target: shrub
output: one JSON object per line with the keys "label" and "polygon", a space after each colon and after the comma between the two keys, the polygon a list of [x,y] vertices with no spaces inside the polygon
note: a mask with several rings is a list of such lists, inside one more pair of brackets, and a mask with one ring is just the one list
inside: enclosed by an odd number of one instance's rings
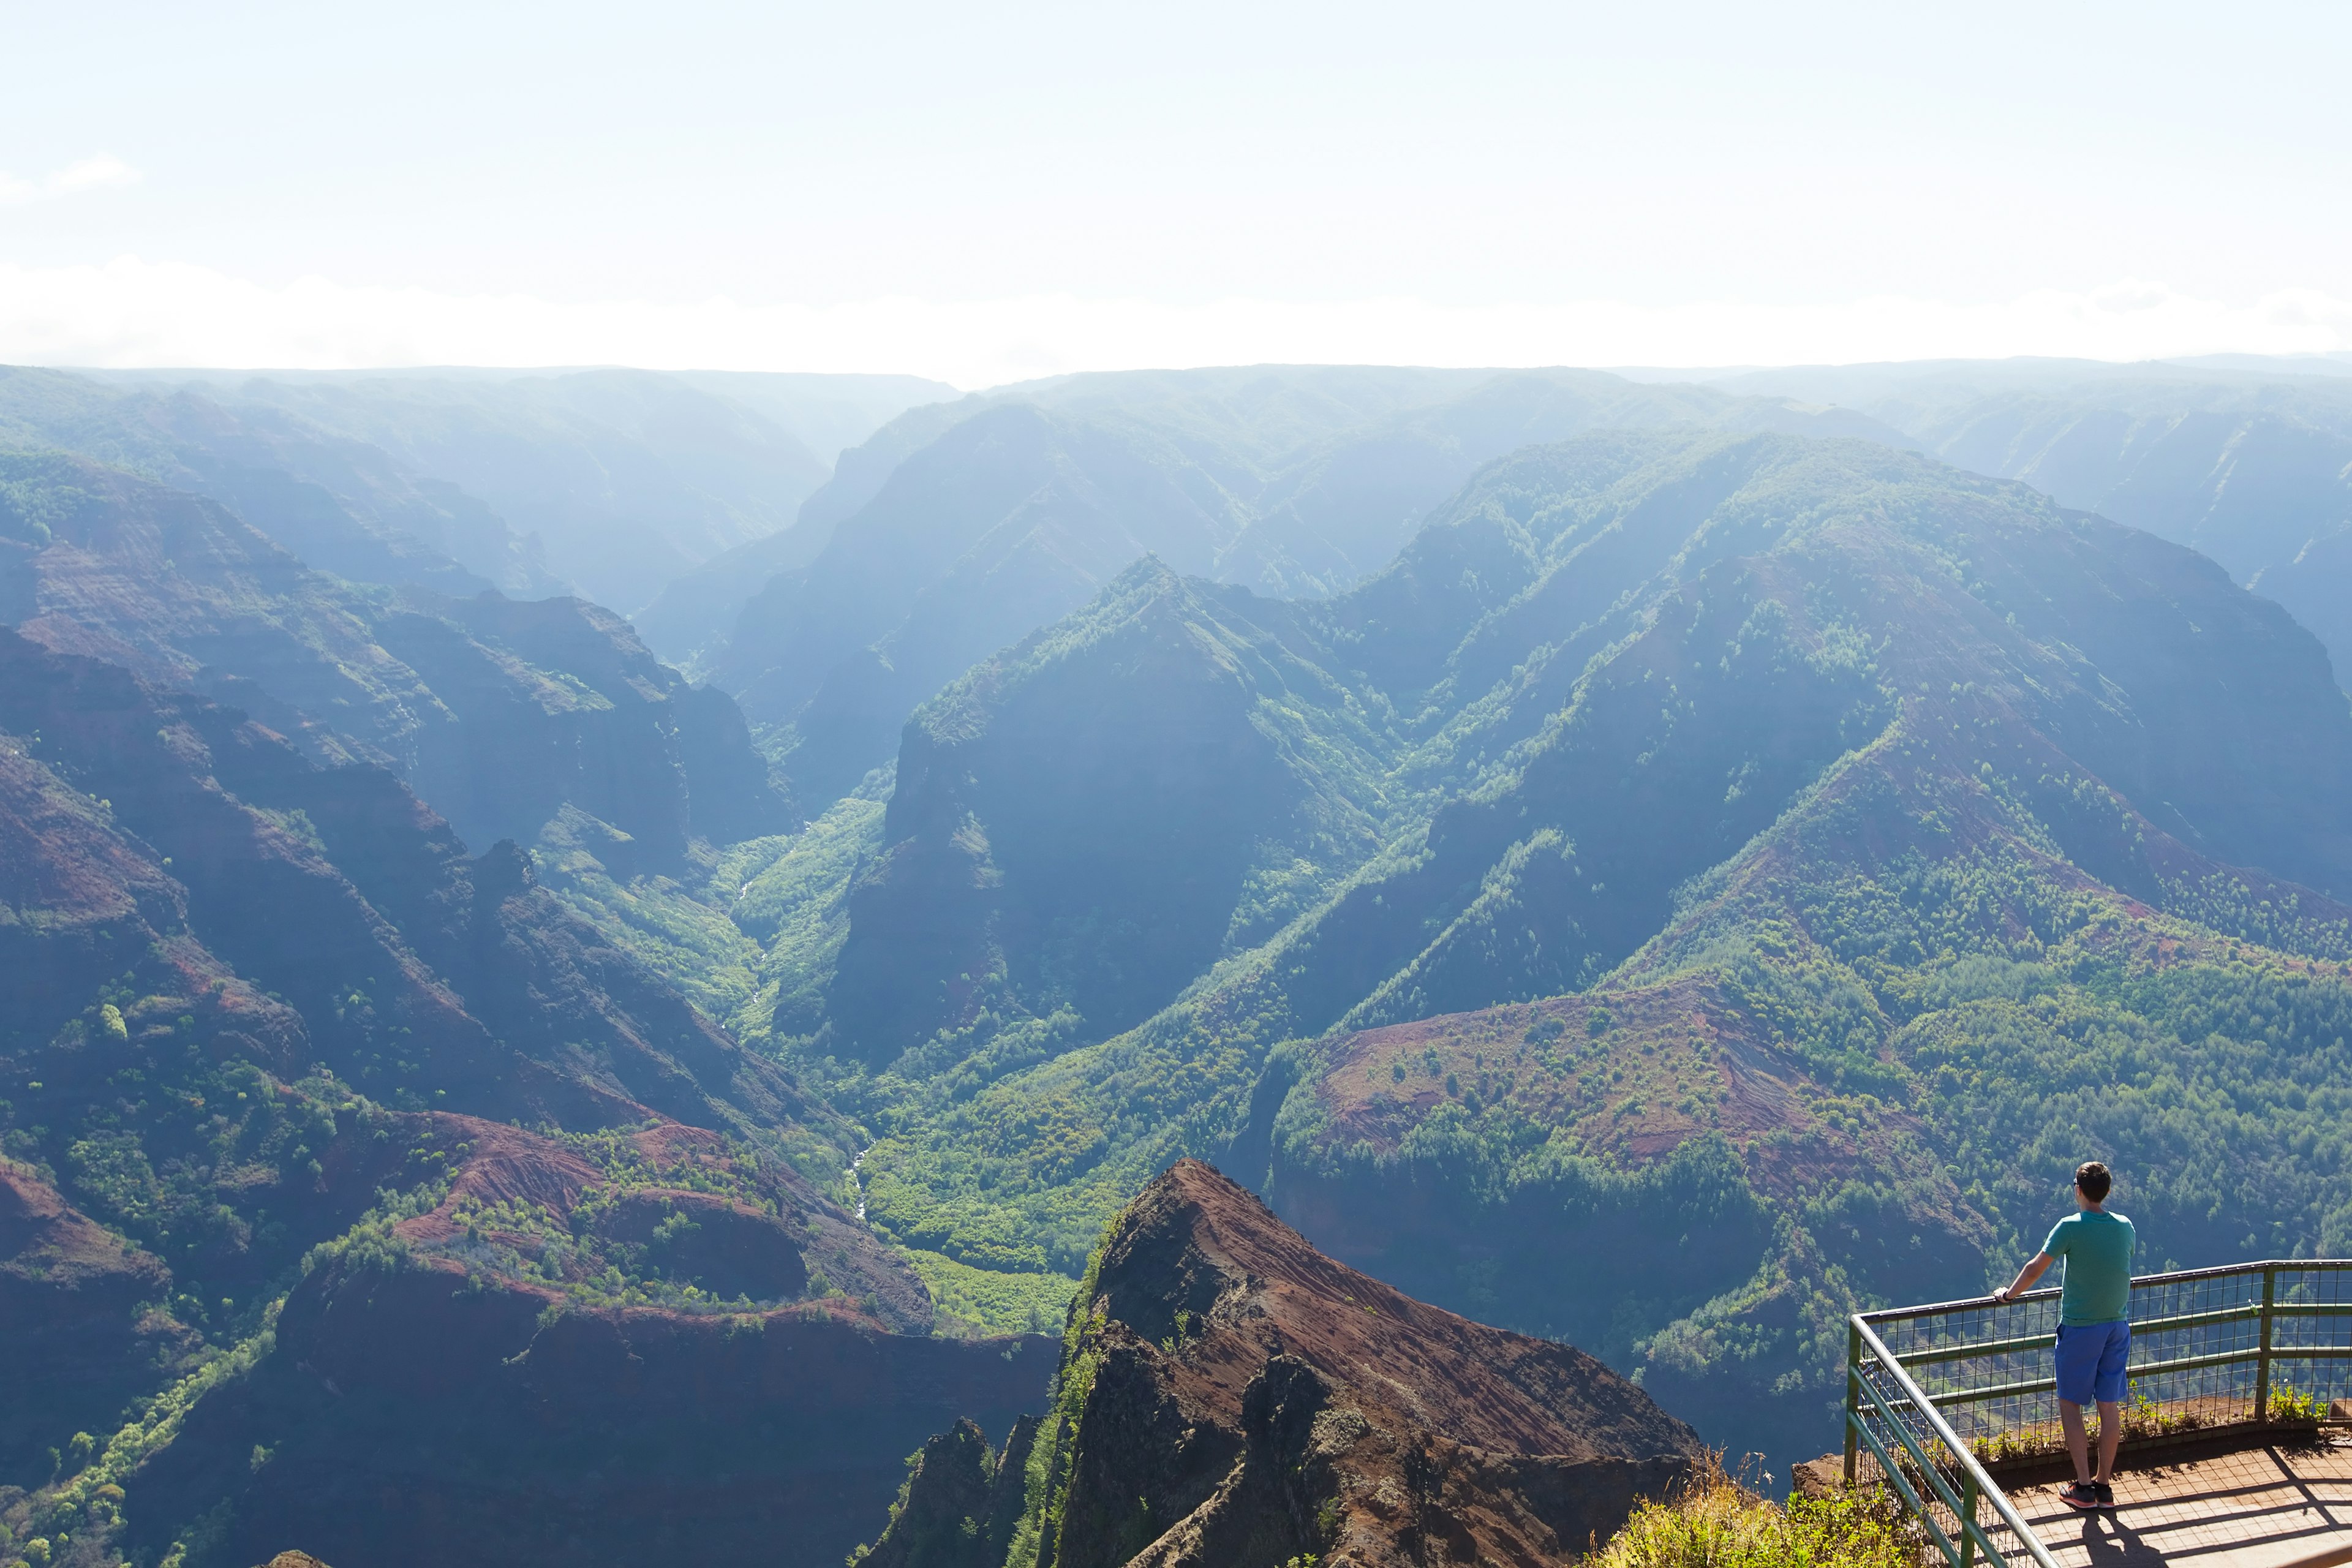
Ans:
{"label": "shrub", "polygon": [[2273,1387],[2270,1394],[2268,1416],[2273,1423],[2290,1424],[2315,1424],[2326,1415],[2326,1401],[2318,1394],[2305,1394],[2286,1385]]}
{"label": "shrub", "polygon": [[1748,1491],[1724,1472],[1717,1456],[1670,1499],[1641,1502],[1624,1526],[1587,1562],[1594,1568],[1916,1568],[1924,1561],[1921,1547],[1883,1497],[1860,1491],[1828,1499],[1795,1498],[1785,1510]]}

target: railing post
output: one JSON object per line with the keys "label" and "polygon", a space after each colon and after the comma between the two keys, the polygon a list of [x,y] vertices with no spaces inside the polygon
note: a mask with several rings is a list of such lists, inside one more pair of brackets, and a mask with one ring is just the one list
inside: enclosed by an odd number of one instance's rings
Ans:
{"label": "railing post", "polygon": [[1862,1351],[1862,1339],[1859,1326],[1849,1320],[1849,1348],[1843,1450],[1843,1479],[1851,1485],[1857,1479],[1857,1436],[1861,1395],[1859,1365]]}
{"label": "railing post", "polygon": [[1964,1470],[1962,1499],[1965,1510],[1961,1520],[1960,1561],[1959,1568],[1973,1568],[1976,1553],[1975,1537],[1969,1528],[1977,1523],[1979,1488],[1973,1473]]}
{"label": "railing post", "polygon": [[2255,1420],[2266,1425],[2270,1419],[2270,1409],[2273,1331],[2275,1283],[2275,1267],[2267,1266],[2263,1268],[2262,1301],[2259,1321]]}

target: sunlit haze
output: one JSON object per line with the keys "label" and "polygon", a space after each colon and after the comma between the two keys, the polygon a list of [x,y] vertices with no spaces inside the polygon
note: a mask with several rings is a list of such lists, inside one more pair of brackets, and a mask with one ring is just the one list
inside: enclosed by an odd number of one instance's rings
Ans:
{"label": "sunlit haze", "polygon": [[2338,90],[2352,14],[2335,6],[1623,7],[1620,6],[8,6],[8,89],[0,106],[0,361],[68,365],[587,364],[919,373],[971,387],[1071,369],[1262,361],[1699,366],[1946,356],[2332,353],[2352,350],[2352,133]]}

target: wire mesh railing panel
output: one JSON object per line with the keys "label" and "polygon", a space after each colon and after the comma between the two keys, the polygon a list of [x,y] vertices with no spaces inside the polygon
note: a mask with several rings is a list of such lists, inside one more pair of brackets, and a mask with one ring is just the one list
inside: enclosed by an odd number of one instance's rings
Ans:
{"label": "wire mesh railing panel", "polygon": [[2124,1413],[2126,1439],[2174,1435],[2256,1419],[2264,1274],[2257,1270],[2154,1277],[2135,1283],[2130,1304],[2133,1341]]}
{"label": "wire mesh railing panel", "polygon": [[2335,1401],[2352,1399],[2352,1267],[2316,1268],[2286,1264],[2275,1269],[2274,1314],[2272,1327],[2270,1392],[2274,1415],[2314,1415],[2325,1413]]}
{"label": "wire mesh railing panel", "polygon": [[1987,1461],[2011,1457],[2010,1449],[2057,1441],[2057,1410],[2051,1381],[2050,1347],[2059,1321],[2056,1293],[2042,1293],[2011,1303],[1974,1303],[1877,1325],[1880,1336],[1940,1411],[1956,1434]]}

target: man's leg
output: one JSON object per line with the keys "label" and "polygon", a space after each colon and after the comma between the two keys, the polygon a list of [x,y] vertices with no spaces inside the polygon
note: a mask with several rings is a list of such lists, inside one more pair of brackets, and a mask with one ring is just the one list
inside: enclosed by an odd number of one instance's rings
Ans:
{"label": "man's leg", "polygon": [[[2123,1426],[2119,1402],[2099,1401],[2096,1405],[2100,1421],[2097,1471],[2095,1479],[2099,1484],[2111,1484]],[[2079,1432],[2083,1425],[2080,1406],[2073,1406],[2073,1430]],[[2076,1466],[2079,1477],[2084,1464],[2079,1453],[2080,1444],[2074,1444],[2077,1450]]]}
{"label": "man's leg", "polygon": [[[2074,1469],[2077,1481],[2087,1485],[2093,1480],[2083,1408],[2081,1405],[2062,1398],[2058,1403],[2064,1438]],[[2106,1441],[2106,1426],[2102,1427],[2102,1452],[2111,1457],[2112,1449]],[[2114,1426],[2119,1436],[2119,1421]],[[2103,1419],[2107,1407],[2102,1406]]]}

